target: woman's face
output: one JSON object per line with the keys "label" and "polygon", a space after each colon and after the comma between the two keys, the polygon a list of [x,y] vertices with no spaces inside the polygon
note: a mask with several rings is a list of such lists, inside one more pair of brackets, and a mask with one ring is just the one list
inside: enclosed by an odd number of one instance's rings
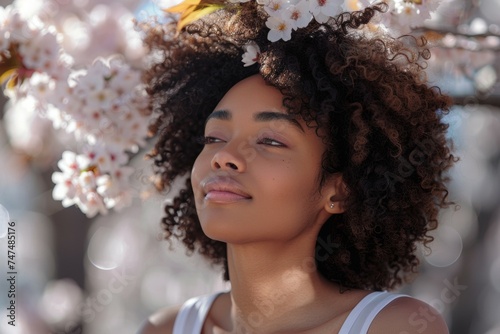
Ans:
{"label": "woman's face", "polygon": [[312,128],[308,128],[302,120],[296,120],[286,113],[282,104],[283,96],[276,88],[266,85],[261,75],[255,75],[240,82],[230,89],[207,119],[205,130],[205,145],[195,162],[192,171],[192,183],[198,216],[205,234],[213,239],[231,243],[241,243],[257,241],[286,241],[308,232],[317,234],[320,226],[330,215],[325,209],[329,203],[327,191],[318,192],[321,159],[325,146]]}

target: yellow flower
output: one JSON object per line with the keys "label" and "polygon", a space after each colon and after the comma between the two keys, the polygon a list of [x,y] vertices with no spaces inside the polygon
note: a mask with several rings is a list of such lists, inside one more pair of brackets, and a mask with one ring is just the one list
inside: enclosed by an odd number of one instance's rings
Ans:
{"label": "yellow flower", "polygon": [[178,22],[177,29],[178,32],[182,30],[182,28],[191,23],[225,6],[225,0],[186,0],[181,3],[172,7],[165,9],[166,12],[182,14]]}

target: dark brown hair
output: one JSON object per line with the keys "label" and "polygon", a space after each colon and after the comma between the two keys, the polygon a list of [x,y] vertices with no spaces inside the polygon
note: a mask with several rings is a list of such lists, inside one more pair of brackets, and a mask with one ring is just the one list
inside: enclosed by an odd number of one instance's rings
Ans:
{"label": "dark brown hair", "polygon": [[[159,117],[154,127],[158,140],[152,154],[156,171],[160,178],[159,189],[168,189],[175,179],[188,176],[185,185],[165,209],[166,215],[162,220],[166,238],[178,237],[191,252],[198,251],[214,263],[224,265],[227,280],[226,246],[223,242],[211,240],[203,233],[196,213],[189,174],[194,162],[202,147],[195,139],[203,135],[205,119],[231,87],[246,77],[260,73],[268,84],[278,88],[285,95],[284,104],[290,113],[300,116],[309,125],[319,128],[327,148],[322,157],[322,182],[334,173],[341,173],[348,190],[347,210],[344,214],[331,216],[323,226],[316,241],[319,250],[326,242],[336,247],[324,251],[316,259],[318,271],[326,278],[348,288],[379,289],[394,288],[417,268],[416,243],[432,241],[427,232],[437,227],[437,215],[440,208],[447,206],[446,173],[455,160],[445,136],[447,126],[442,121],[442,116],[447,113],[450,100],[436,88],[427,86],[423,68],[429,56],[424,40],[408,36],[396,38],[371,33],[368,28],[361,31],[376,13],[385,11],[384,4],[340,16],[324,24],[311,22],[308,27],[293,32],[291,41],[270,43],[267,39],[266,14],[254,1],[241,4],[239,10],[220,10],[186,26],[177,36],[175,18],[164,24],[155,23],[148,26],[146,40],[157,60],[150,68],[146,80]],[[245,68],[241,61],[244,44],[254,40],[261,49],[260,63]]]}

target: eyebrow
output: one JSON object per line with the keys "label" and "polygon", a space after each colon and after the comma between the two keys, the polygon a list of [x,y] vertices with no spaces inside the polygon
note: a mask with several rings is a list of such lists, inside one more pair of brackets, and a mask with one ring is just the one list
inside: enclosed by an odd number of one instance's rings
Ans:
{"label": "eyebrow", "polygon": [[[301,132],[305,132],[301,124],[297,121],[295,117],[291,115],[279,112],[267,111],[257,112],[253,117],[255,121],[260,122],[267,122],[275,120],[283,120],[294,126],[300,130]],[[232,115],[230,111],[226,110],[216,110],[209,115],[205,122],[205,126],[210,119],[228,120],[232,120]]]}
{"label": "eyebrow", "polygon": [[205,122],[205,126],[207,124],[210,119],[229,120],[231,120],[232,116],[232,115],[229,111],[225,110],[215,110],[217,111],[213,111],[210,115],[209,114]]}

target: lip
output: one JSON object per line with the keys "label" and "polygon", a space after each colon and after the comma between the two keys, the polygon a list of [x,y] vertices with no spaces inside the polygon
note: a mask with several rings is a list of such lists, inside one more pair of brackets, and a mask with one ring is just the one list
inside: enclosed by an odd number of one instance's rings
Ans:
{"label": "lip", "polygon": [[212,202],[219,203],[231,203],[253,199],[251,195],[247,193],[239,183],[233,179],[229,177],[225,177],[215,176],[216,177],[211,177],[201,182],[205,200]]}

